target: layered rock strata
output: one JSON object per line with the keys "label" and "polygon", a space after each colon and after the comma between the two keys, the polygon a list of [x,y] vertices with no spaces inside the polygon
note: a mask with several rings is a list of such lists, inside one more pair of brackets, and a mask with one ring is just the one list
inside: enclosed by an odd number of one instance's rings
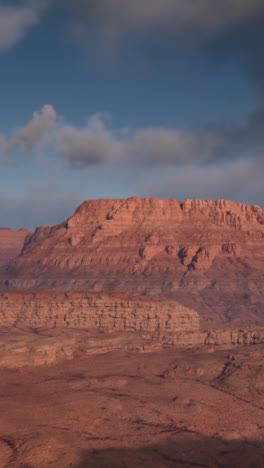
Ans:
{"label": "layered rock strata", "polygon": [[240,345],[243,346],[264,344],[264,327],[257,327],[250,329],[235,329],[231,330],[223,329],[197,331],[186,333],[169,333],[162,336],[162,341],[167,345],[178,346],[203,346],[207,345],[212,346],[236,346]]}
{"label": "layered rock strata", "polygon": [[47,328],[34,330],[0,327],[0,368],[19,368],[27,366],[45,366],[87,355],[97,355],[115,351],[150,353],[163,349],[201,348],[205,352],[206,348],[214,352],[218,349],[235,349],[264,344],[264,328],[237,330],[223,330],[167,333],[163,331],[157,332],[150,332],[110,331],[61,328]]}
{"label": "layered rock strata", "polygon": [[126,295],[77,292],[49,292],[23,293],[11,292],[9,293],[0,293],[0,326],[9,327],[27,327],[32,329],[56,327],[95,329],[115,331],[138,331],[155,333],[184,332],[199,330],[199,316],[196,312],[172,300],[150,299]]}
{"label": "layered rock strata", "polygon": [[198,311],[202,318],[222,322],[230,321],[239,324],[264,324],[264,276],[263,272],[264,256],[264,215],[261,208],[225,200],[188,200],[184,202],[173,200],[131,198],[126,200],[97,200],[84,202],[69,219],[57,226],[37,228],[34,234],[27,238],[21,256],[11,263],[1,282],[2,289],[78,289],[102,291],[116,289],[130,292],[134,294],[170,297]]}
{"label": "layered rock strata", "polygon": [[104,353],[115,350],[149,352],[166,347],[226,346],[226,347],[264,344],[264,328],[240,329],[221,329],[200,331],[198,313],[171,300],[144,298],[115,293],[57,292],[40,292],[16,292],[0,293],[0,367],[16,368],[31,365],[49,365],[65,359],[71,359],[78,355]]}
{"label": "layered rock strata", "polygon": [[21,229],[17,231],[12,230],[7,228],[0,228],[0,269],[6,267],[10,261],[19,255],[21,251],[26,237],[31,234],[25,229]]}

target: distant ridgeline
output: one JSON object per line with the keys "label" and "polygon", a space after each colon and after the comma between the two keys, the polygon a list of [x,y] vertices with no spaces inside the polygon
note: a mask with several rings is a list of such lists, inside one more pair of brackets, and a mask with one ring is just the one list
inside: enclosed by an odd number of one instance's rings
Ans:
{"label": "distant ridgeline", "polygon": [[27,229],[21,229],[17,231],[14,231],[8,228],[0,228],[0,270],[7,266],[9,262],[19,255],[23,247],[25,239],[27,235],[31,234]]}

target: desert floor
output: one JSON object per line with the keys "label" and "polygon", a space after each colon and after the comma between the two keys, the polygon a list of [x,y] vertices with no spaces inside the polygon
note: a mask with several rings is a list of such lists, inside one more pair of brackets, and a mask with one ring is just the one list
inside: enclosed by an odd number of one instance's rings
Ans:
{"label": "desert floor", "polygon": [[132,350],[96,351],[51,365],[1,369],[0,396],[0,468],[84,468],[124,468],[149,467],[260,468],[264,467],[264,345],[220,349],[216,347],[206,347],[187,349],[158,349],[151,352]]}

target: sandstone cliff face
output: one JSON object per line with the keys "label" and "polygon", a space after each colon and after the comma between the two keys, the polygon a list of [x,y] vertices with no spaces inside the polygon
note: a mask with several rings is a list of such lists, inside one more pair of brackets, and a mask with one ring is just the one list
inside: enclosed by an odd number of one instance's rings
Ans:
{"label": "sandstone cliff face", "polygon": [[184,202],[169,200],[132,198],[125,200],[100,200],[84,202],[68,220],[55,227],[39,227],[25,243],[22,255],[10,264],[7,275],[2,277],[2,289],[30,289],[39,288],[82,289],[99,291],[117,289],[143,295],[167,296],[197,310],[202,318],[223,321],[234,321],[238,323],[264,324],[263,270],[264,258],[264,214],[260,207],[240,204],[224,200],[188,200]]}
{"label": "sandstone cliff face", "polygon": [[230,330],[226,329],[222,329],[198,331],[182,333],[169,333],[162,336],[162,339],[165,344],[178,347],[183,346],[225,346],[229,347],[241,345],[242,346],[264,344],[264,327],[255,327],[257,328],[241,329],[234,329]]}
{"label": "sandstone cliff face", "polygon": [[135,331],[163,333],[168,332],[184,332],[195,331],[199,329],[199,316],[195,311],[185,307],[172,300],[154,299],[147,299],[126,295],[101,293],[69,292],[64,293],[52,292],[22,293],[0,293],[0,326],[22,328],[20,327],[38,328],[63,327],[107,330],[114,331]]}
{"label": "sandstone cliff face", "polygon": [[219,346],[225,349],[239,346],[264,344],[264,328],[201,330],[198,313],[171,300],[136,297],[118,293],[102,293],[39,291],[37,292],[14,292],[0,293],[0,367],[15,368],[30,366],[48,365],[86,354],[99,354],[116,350],[144,352],[153,352],[158,349],[202,347],[207,346],[212,347]]}
{"label": "sandstone cliff face", "polygon": [[23,246],[25,239],[30,233],[25,229],[21,229],[17,231],[13,231],[7,228],[0,228],[0,269],[6,267],[9,262],[19,255]]}

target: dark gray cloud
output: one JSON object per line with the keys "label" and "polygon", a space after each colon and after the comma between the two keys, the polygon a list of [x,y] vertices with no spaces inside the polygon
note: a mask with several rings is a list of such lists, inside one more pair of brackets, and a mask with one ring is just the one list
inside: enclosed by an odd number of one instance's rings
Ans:
{"label": "dark gray cloud", "polygon": [[52,105],[44,105],[40,112],[33,112],[33,118],[26,125],[15,130],[13,134],[9,139],[4,136],[0,136],[0,161],[7,163],[13,163],[13,153],[17,150],[21,150],[25,152],[32,152],[40,148],[49,142],[52,144],[55,136],[54,136],[53,132],[58,124],[58,117]]}
{"label": "dark gray cloud", "polygon": [[125,153],[131,159],[135,158],[144,161],[152,162],[178,163],[188,163],[197,160],[205,161],[214,158],[219,152],[225,142],[222,134],[213,130],[207,131],[184,130],[155,128],[147,128],[136,132],[132,135],[131,139],[126,142]]}
{"label": "dark gray cloud", "polygon": [[[260,107],[257,111],[252,112],[246,119],[227,127],[213,127],[177,129],[155,128],[145,128],[138,130],[130,130],[120,138],[121,131],[112,131],[107,128],[104,121],[99,114],[91,118],[86,126],[82,128],[76,128],[72,126],[62,126],[57,136],[58,142],[56,148],[67,160],[73,167],[83,167],[106,162],[123,162],[127,161],[152,165],[159,164],[167,164],[182,165],[194,163],[212,163],[229,159],[239,159],[240,157],[264,159],[264,108]],[[96,129],[92,124],[93,119],[98,123]]]}
{"label": "dark gray cloud", "polygon": [[[262,52],[264,40],[264,0],[187,0],[73,0],[25,0],[19,3],[15,1],[4,2],[0,0],[0,51],[5,51],[14,45],[24,37],[30,29],[41,21],[43,11],[50,7],[58,5],[62,8],[66,8],[70,13],[71,32],[82,42],[91,45],[89,49],[98,54],[101,45],[107,49],[119,47],[126,44],[126,39],[158,36],[160,41],[167,38],[179,47],[191,46],[195,49],[203,50],[209,57],[213,61],[225,60],[231,57],[240,63],[249,78],[259,84],[264,92],[264,64],[262,58]],[[165,47],[161,54],[167,53]],[[156,54],[158,60],[159,50]]]}
{"label": "dark gray cloud", "polygon": [[264,12],[263,0],[223,0],[220,2],[216,0],[150,0],[133,0],[133,2],[129,0],[75,0],[74,5],[72,2],[68,2],[79,16],[79,23],[85,30],[85,25],[94,26],[98,33],[109,37],[119,37],[138,34],[140,32],[155,30],[160,27],[167,28],[172,28],[176,31],[181,32],[188,31],[189,34],[194,33],[206,37],[211,36],[243,22]]}
{"label": "dark gray cloud", "polygon": [[244,21],[233,26],[233,27],[223,31],[218,35],[207,42],[205,49],[211,62],[221,63],[221,61],[230,60],[235,61],[240,65],[241,69],[250,82],[260,90],[263,98],[264,84],[264,66],[262,58],[264,38],[264,30],[263,28],[264,16],[263,12],[264,2],[262,2],[262,6],[257,15],[246,17]]}
{"label": "dark gray cloud", "polygon": [[40,147],[44,144],[49,135],[56,124],[57,116],[56,112],[52,105],[44,105],[40,112],[34,112],[32,120],[25,126],[17,130],[14,135],[11,141],[10,145],[17,147],[22,150],[31,151]]}
{"label": "dark gray cloud", "polygon": [[110,115],[103,113],[98,113],[91,117],[88,121],[86,126],[82,128],[78,128],[67,125],[62,125],[57,135],[57,141],[56,150],[64,156],[73,167],[79,168],[108,161],[112,161],[120,158],[122,144],[117,140],[111,132],[107,130],[104,121],[110,118]]}
{"label": "dark gray cloud", "polygon": [[212,60],[218,61],[230,57],[235,58],[247,72],[249,77],[259,83],[264,83],[264,66],[262,58],[262,52],[264,37],[263,21],[264,17],[264,0],[187,0],[73,0],[25,0],[19,3],[15,1],[4,2],[0,0],[0,51],[5,51],[22,39],[30,29],[41,21],[43,11],[50,7],[58,5],[62,8],[67,8],[70,13],[71,32],[81,41],[91,45],[91,40],[95,51],[100,50],[100,44],[107,48],[126,44],[126,39],[158,35],[161,40],[169,34],[169,38],[176,43],[178,47],[183,47],[187,44],[195,48],[201,48],[208,53]]}
{"label": "dark gray cloud", "polygon": [[83,127],[75,127],[64,122],[51,105],[44,105],[40,112],[34,112],[32,120],[24,126],[16,130],[8,142],[3,135],[0,139],[0,153],[5,156],[4,160],[10,160],[17,149],[32,153],[48,143],[55,153],[61,154],[73,168],[81,168],[103,163],[128,162],[148,164],[170,164],[181,165],[195,163],[211,163],[231,158],[236,159],[242,156],[263,158],[264,150],[264,108],[261,107],[250,115],[245,120],[226,128],[189,128],[184,129],[150,128],[143,128],[139,130],[127,130],[123,133],[121,128],[113,131],[107,123],[111,116],[106,113],[98,113],[92,116]]}
{"label": "dark gray cloud", "polygon": [[264,105],[259,107],[245,118],[242,122],[230,129],[227,133],[229,136],[229,141],[231,145],[233,143],[244,148],[254,150],[258,150],[264,149]]}
{"label": "dark gray cloud", "polygon": [[43,10],[49,6],[51,0],[25,0],[22,4],[14,3],[9,2],[9,3],[0,2],[0,52],[5,52],[25,37],[29,29],[38,24],[40,21]]}
{"label": "dark gray cloud", "polygon": [[[121,131],[114,132],[107,129],[102,118],[98,114],[89,120],[88,125],[82,128],[77,128],[70,126],[62,126],[57,136],[58,143],[55,149],[67,159],[71,166],[79,168],[106,162],[128,162],[153,164],[166,163],[183,164],[198,160],[203,161],[209,161],[215,158],[225,144],[224,134],[213,130],[207,131],[196,131],[160,128],[147,128],[128,132],[120,138]],[[96,129],[92,124],[93,120],[97,122]]]}
{"label": "dark gray cloud", "polygon": [[[151,48],[151,60],[159,62],[166,54],[168,43],[171,55],[171,43],[180,48],[185,48],[197,51],[205,55],[212,64],[228,60],[237,62],[247,77],[264,91],[264,63],[262,59],[264,38],[264,0],[132,0],[77,0],[73,2],[69,1],[63,4],[69,6],[72,12],[72,32],[79,41],[90,46],[89,50],[97,54],[101,47],[107,50],[126,47],[126,40],[142,38],[146,39],[158,37],[158,47]],[[150,51],[141,43],[145,55]]]}

